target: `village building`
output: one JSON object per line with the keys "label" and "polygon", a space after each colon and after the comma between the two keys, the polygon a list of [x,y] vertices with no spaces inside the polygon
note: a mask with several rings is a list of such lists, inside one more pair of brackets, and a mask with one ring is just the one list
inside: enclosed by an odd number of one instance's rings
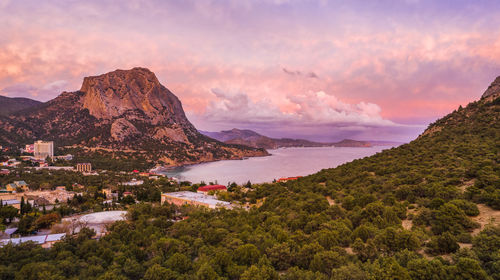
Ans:
{"label": "village building", "polygon": [[131,186],[136,186],[141,185],[145,182],[142,180],[137,180],[138,179],[135,179],[135,178],[128,182],[125,182],[121,183],[122,185]]}
{"label": "village building", "polygon": [[281,178],[276,181],[278,182],[286,182],[296,180],[302,177],[303,176],[297,176],[295,177],[291,177]]}
{"label": "village building", "polygon": [[193,205],[204,206],[213,209],[222,207],[225,208],[231,208],[231,203],[224,201],[218,200],[212,196],[202,193],[198,193],[187,191],[179,191],[181,192],[162,193],[161,198],[161,202],[162,204],[166,202],[174,204],[178,206],[187,205]]}
{"label": "village building", "polygon": [[45,164],[40,164],[40,166],[39,167],[35,167],[35,170],[43,170],[41,169],[50,170],[62,170],[71,171],[75,171],[73,167],[71,166],[49,166]]}
{"label": "village building", "polygon": [[25,153],[29,153],[33,154],[34,152],[34,144],[26,144],[24,150]]}
{"label": "village building", "polygon": [[92,168],[91,163],[77,163],[76,168],[78,172],[86,173],[90,173],[92,170]]}
{"label": "village building", "polygon": [[5,206],[11,206],[17,209],[20,209],[20,204],[21,202],[19,200],[15,199],[8,199],[6,200],[1,200],[2,204]]}
{"label": "village building", "polygon": [[13,181],[15,182],[6,185],[6,190],[9,192],[16,192],[18,188],[22,189],[22,191],[28,191],[29,189],[27,183],[24,181]]}
{"label": "village building", "polygon": [[14,245],[18,245],[25,242],[33,242],[40,245],[44,248],[48,248],[52,247],[54,243],[60,241],[66,234],[64,233],[60,233],[62,234],[51,234],[45,235],[29,236],[16,238],[2,239],[0,241],[0,247],[2,247],[10,243]]}
{"label": "village building", "polygon": [[30,199],[35,201],[35,206],[51,205],[56,204],[59,202],[67,201],[68,199],[72,199],[76,192],[69,191],[65,191],[65,186],[63,190],[62,185],[59,189],[53,190],[31,191],[25,193],[26,198]]}
{"label": "village building", "polygon": [[59,160],[64,160],[69,161],[73,160],[73,155],[69,154],[65,154],[67,155],[55,156],[54,155],[54,159]]}
{"label": "village building", "polygon": [[54,146],[53,141],[36,141],[34,144],[34,157],[37,159],[45,159],[48,157],[53,158],[54,156]]}

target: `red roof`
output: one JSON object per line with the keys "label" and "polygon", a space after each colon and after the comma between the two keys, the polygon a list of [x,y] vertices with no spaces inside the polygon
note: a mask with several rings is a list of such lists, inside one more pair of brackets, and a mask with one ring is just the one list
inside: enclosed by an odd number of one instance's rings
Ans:
{"label": "red roof", "polygon": [[278,182],[284,182],[292,180],[296,180],[302,177],[303,176],[296,176],[298,177],[294,177],[282,178],[278,179]]}
{"label": "red roof", "polygon": [[207,191],[222,190],[227,190],[226,186],[222,185],[209,185],[201,187],[200,188],[199,186],[198,191],[209,192]]}

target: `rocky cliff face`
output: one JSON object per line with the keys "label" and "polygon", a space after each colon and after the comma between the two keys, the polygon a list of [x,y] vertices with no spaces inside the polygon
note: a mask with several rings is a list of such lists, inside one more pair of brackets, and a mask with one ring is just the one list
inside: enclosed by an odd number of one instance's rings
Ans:
{"label": "rocky cliff face", "polygon": [[500,76],[499,76],[492,82],[488,88],[484,93],[482,96],[482,98],[486,98],[494,96],[499,96],[500,94]]}
{"label": "rocky cliff face", "polygon": [[128,136],[127,131],[132,136],[136,135],[138,131],[134,125],[127,120],[143,122],[156,126],[168,126],[169,130],[162,128],[153,134],[158,138],[168,138],[174,141],[186,142],[188,136],[195,136],[197,132],[193,125],[188,121],[178,98],[160,83],[154,73],[144,68],[134,68],[130,70],[119,70],[98,76],[85,77],[80,91],[84,93],[81,99],[84,108],[89,110],[90,115],[100,120],[113,121],[112,130],[116,132],[119,127],[124,129],[121,139]]}
{"label": "rocky cliff face", "polygon": [[153,162],[161,162],[172,165],[224,159],[233,159],[267,154],[265,150],[225,144],[201,135],[186,117],[179,99],[158,81],[154,73],[144,68],[134,68],[130,70],[117,70],[106,74],[84,78],[81,90],[74,92],[64,92],[56,98],[30,111],[0,119],[0,132],[4,131],[6,135],[18,135],[14,142],[10,137],[0,137],[0,144],[9,145],[28,143],[36,139],[53,140],[57,146],[75,146],[85,148],[98,148],[110,151],[135,151]]}

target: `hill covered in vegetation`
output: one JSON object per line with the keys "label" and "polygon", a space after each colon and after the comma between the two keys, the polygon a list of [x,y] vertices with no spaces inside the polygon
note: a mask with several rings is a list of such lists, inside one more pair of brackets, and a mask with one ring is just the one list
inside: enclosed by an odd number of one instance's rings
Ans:
{"label": "hill covered in vegetation", "polygon": [[[138,204],[129,209],[129,220],[115,223],[109,234],[97,241],[90,238],[92,233],[85,231],[47,250],[34,245],[8,246],[0,249],[0,272],[2,279],[152,279],[394,279],[500,279],[500,227],[497,221],[488,221],[483,209],[495,214],[500,208],[500,92],[496,92],[455,111],[434,123],[420,136],[410,143],[293,181],[282,183],[230,187],[226,199],[251,204],[251,209],[220,210],[212,211],[167,205]],[[186,220],[174,223],[169,220],[180,213],[190,217]]]}

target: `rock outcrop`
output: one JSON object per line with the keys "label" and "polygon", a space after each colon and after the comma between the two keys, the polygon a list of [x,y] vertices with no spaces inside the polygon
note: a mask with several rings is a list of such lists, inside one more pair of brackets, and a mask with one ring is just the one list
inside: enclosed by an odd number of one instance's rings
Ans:
{"label": "rock outcrop", "polygon": [[498,76],[490,85],[484,93],[483,92],[482,98],[487,98],[492,96],[496,96],[500,95],[500,76]]}
{"label": "rock outcrop", "polygon": [[110,133],[111,133],[111,137],[116,141],[122,142],[123,141],[132,137],[136,137],[140,135],[142,135],[141,134],[133,124],[132,124],[124,118],[119,118],[112,123]]}

